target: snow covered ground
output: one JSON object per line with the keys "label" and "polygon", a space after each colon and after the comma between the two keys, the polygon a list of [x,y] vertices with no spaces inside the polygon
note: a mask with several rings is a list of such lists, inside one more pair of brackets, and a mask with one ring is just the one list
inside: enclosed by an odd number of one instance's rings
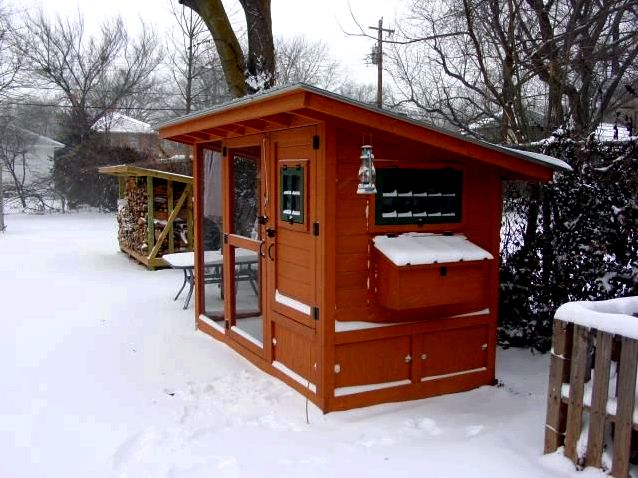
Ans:
{"label": "snow covered ground", "polygon": [[43,216],[12,215],[7,218],[8,229],[0,241],[0,477],[141,478],[350,476],[387,477],[415,475],[431,477],[602,477],[602,473],[590,469],[577,473],[570,461],[558,454],[542,456],[548,358],[520,350],[498,351],[498,376],[504,386],[482,388],[471,392],[324,415],[310,403],[307,424],[305,399],[219,343],[195,330],[192,307],[185,311],[172,298],[181,282],[180,270],[147,271],[117,251],[115,218],[111,215],[75,214]]}

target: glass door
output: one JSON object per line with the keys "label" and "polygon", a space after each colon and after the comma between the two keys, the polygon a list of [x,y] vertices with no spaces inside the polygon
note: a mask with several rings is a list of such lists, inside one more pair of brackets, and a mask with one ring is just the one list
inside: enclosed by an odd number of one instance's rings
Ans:
{"label": "glass door", "polygon": [[264,335],[263,285],[265,276],[263,264],[264,248],[263,236],[264,222],[262,198],[262,148],[258,145],[244,145],[239,142],[229,142],[227,150],[225,183],[226,201],[224,226],[224,289],[227,295],[225,302],[225,314],[231,336],[243,342],[250,347],[255,346],[263,351]]}

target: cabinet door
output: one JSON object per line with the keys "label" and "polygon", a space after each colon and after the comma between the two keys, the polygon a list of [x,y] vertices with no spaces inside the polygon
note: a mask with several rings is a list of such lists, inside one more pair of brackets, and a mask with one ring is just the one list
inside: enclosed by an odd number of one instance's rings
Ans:
{"label": "cabinet door", "polygon": [[335,387],[341,387],[372,384],[379,384],[409,379],[411,364],[411,340],[409,336],[391,338],[340,345],[336,347],[336,364],[338,364],[338,372],[335,376]]}
{"label": "cabinet door", "polygon": [[488,326],[477,326],[431,333],[422,335],[420,354],[416,358],[420,360],[421,380],[425,381],[443,377],[447,375],[460,375],[464,373],[478,372],[487,367]]}

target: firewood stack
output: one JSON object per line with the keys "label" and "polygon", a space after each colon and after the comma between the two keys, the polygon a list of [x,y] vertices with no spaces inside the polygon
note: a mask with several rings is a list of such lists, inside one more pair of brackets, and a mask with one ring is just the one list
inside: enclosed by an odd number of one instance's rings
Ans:
{"label": "firewood stack", "polygon": [[[148,255],[150,250],[147,240],[147,233],[148,199],[146,181],[146,177],[128,177],[125,184],[124,193],[124,198],[119,201],[117,219],[119,227],[118,234],[118,240],[121,247],[143,255]],[[154,186],[154,213],[155,239],[157,240],[165,226],[169,215],[166,184],[159,184]],[[173,224],[174,244],[175,253],[188,250],[186,212],[182,209]],[[168,251],[168,237],[163,243],[157,257]],[[183,190],[183,186],[175,184],[174,198],[178,198]]]}

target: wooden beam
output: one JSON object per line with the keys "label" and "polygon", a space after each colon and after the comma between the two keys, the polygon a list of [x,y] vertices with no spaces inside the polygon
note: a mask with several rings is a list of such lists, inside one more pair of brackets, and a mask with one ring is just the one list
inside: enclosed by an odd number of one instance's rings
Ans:
{"label": "wooden beam", "polygon": [[[155,241],[154,232],[154,182],[153,177],[146,177],[147,195],[147,246],[148,250],[152,250],[154,247],[154,239]],[[149,255],[149,259],[153,256]]]}
{"label": "wooden beam", "polygon": [[[174,208],[174,198],[173,181],[167,181],[167,204],[169,216],[173,214],[172,213]],[[168,249],[169,253],[174,253],[174,232],[173,223],[168,223],[167,226],[169,228],[168,237]]]}
{"label": "wooden beam", "polygon": [[615,477],[627,477],[629,472],[631,451],[631,440],[635,399],[636,374],[638,362],[638,341],[622,336],[621,347],[620,367],[618,375],[618,390],[617,407],[614,436],[613,458],[611,475]]}
{"label": "wooden beam", "polygon": [[570,329],[567,322],[554,320],[553,328],[552,347],[552,352],[550,361],[550,365],[545,433],[544,453],[554,453],[556,449],[564,444],[566,420],[566,404],[561,401],[561,393],[562,385],[568,376],[570,368],[570,351],[567,346]]}
{"label": "wooden beam", "polygon": [[188,133],[188,136],[196,138],[205,141],[210,141],[216,139],[220,139],[217,137],[215,137],[205,132],[201,131],[196,131],[198,132],[192,132]]}
{"label": "wooden beam", "polygon": [[575,463],[578,461],[577,444],[580,437],[582,428],[584,387],[585,377],[587,370],[587,358],[589,330],[585,327],[578,325],[574,325],[573,341],[574,339],[569,388],[569,398],[567,416],[567,422],[565,440],[565,455]]}
{"label": "wooden beam", "polygon": [[219,128],[208,128],[203,130],[201,130],[205,133],[211,134],[220,138],[224,138],[228,136],[228,132]]}
{"label": "wooden beam", "polygon": [[267,129],[267,122],[261,119],[257,118],[258,119],[245,120],[236,123],[242,126],[255,130],[259,132],[262,132]]}
{"label": "wooden beam", "polygon": [[611,354],[613,335],[599,330],[597,333],[595,357],[595,368],[593,389],[590,412],[590,421],[588,434],[586,458],[585,465],[600,468],[602,463],[602,457],[604,436],[607,412],[608,392],[610,373]]}
{"label": "wooden beam", "polygon": [[285,127],[291,126],[294,116],[288,113],[280,113],[267,116],[261,116],[259,119],[263,120],[269,123],[274,124],[278,126]]}
{"label": "wooden beam", "polygon": [[191,184],[193,180],[192,176],[188,176],[179,174],[128,165],[117,165],[115,166],[107,166],[98,168],[98,172],[102,174],[106,174],[118,176],[138,176],[151,177]]}
{"label": "wooden beam", "polygon": [[149,260],[155,258],[161,247],[161,245],[168,234],[169,230],[170,230],[169,225],[172,225],[179,212],[190,193],[192,187],[191,185],[187,185],[184,190],[177,203],[175,207],[168,218],[167,225],[163,229],[156,243],[148,257]]}

